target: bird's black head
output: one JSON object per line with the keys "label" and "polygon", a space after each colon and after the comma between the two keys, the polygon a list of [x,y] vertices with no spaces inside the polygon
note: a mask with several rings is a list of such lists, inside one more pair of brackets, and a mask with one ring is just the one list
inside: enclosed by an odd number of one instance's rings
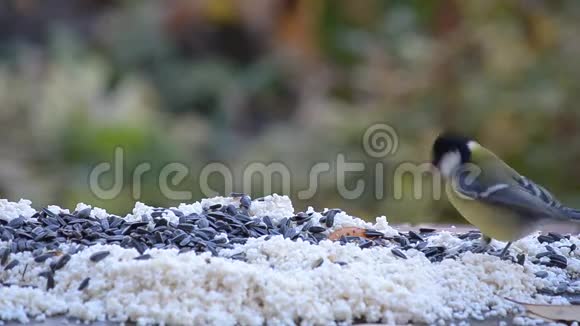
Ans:
{"label": "bird's black head", "polygon": [[458,166],[470,162],[471,158],[471,150],[469,145],[472,140],[466,137],[448,133],[439,136],[434,143],[432,151],[432,164],[440,170],[443,175],[448,176]]}

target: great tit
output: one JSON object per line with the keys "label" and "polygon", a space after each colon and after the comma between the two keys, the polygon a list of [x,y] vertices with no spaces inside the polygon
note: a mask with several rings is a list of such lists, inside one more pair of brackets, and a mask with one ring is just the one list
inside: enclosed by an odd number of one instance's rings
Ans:
{"label": "great tit", "polygon": [[504,257],[513,241],[517,240],[539,229],[542,225],[573,221],[580,222],[580,210],[573,209],[563,205],[546,189],[521,175],[505,163],[493,153],[475,141],[466,137],[450,134],[443,134],[438,137],[434,143],[432,151],[433,164],[440,172],[446,182],[446,192],[451,203],[467,221],[479,228],[484,236],[482,249],[487,248],[492,238],[508,242],[499,256]]}

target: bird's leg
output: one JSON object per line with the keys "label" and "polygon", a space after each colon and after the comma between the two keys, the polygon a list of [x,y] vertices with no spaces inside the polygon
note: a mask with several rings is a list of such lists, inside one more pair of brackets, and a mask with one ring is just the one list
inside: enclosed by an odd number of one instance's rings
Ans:
{"label": "bird's leg", "polygon": [[507,254],[508,250],[510,247],[512,243],[511,241],[509,242],[508,242],[499,255],[500,260],[501,259],[504,259],[505,255]]}
{"label": "bird's leg", "polygon": [[492,239],[490,237],[483,235],[482,236],[480,243],[476,245],[472,251],[472,252],[477,253],[485,253],[489,247],[490,244]]}

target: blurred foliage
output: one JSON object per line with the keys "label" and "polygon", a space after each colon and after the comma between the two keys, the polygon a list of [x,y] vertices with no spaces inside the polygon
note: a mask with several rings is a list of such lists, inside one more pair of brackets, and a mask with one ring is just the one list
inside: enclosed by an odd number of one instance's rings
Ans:
{"label": "blurred foliage", "polygon": [[[135,201],[130,182],[134,167],[146,161],[153,167],[144,177],[140,200],[155,205],[177,204],[161,195],[157,179],[161,168],[170,161],[187,164],[191,175],[176,188],[193,191],[193,200],[204,196],[199,189],[199,174],[205,163],[222,162],[234,170],[236,189],[242,187],[242,169],[252,162],[284,162],[292,173],[291,195],[298,210],[306,206],[341,207],[363,217],[385,215],[398,222],[461,221],[445,201],[432,201],[428,190],[420,200],[413,199],[412,179],[405,178],[405,200],[375,200],[375,164],[385,163],[385,197],[393,198],[393,172],[401,162],[427,162],[433,138],[442,130],[456,130],[473,136],[502,156],[517,169],[553,190],[567,204],[580,206],[580,112],[576,107],[580,99],[580,44],[575,40],[580,24],[580,2],[572,0],[467,1],[339,0],[175,0],[145,1],[95,0],[7,0],[0,4],[0,197],[33,199],[37,206],[55,203],[70,206],[81,200],[123,214]],[[124,176],[125,186],[121,195],[113,200],[99,200],[89,191],[88,178],[91,169],[101,162],[112,162],[116,147],[125,148]],[[383,121],[397,129],[400,144],[397,154],[378,160],[366,155],[360,143],[366,127]],[[367,171],[347,174],[346,182],[351,190],[360,178],[368,183],[362,198],[347,200],[338,194],[334,172],[338,153],[345,154],[347,161],[365,161]],[[299,201],[297,193],[307,188],[310,168],[318,162],[331,162],[333,172],[323,174],[315,198]],[[279,180],[274,178],[273,191],[283,191]],[[265,189],[255,187],[251,195],[262,196]],[[220,178],[211,178],[215,189],[219,189]],[[428,176],[423,188],[431,189]]]}

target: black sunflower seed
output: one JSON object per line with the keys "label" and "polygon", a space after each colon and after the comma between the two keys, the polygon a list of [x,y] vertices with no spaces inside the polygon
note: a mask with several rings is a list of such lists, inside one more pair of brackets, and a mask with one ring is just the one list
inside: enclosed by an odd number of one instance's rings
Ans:
{"label": "black sunflower seed", "polygon": [[564,235],[563,237],[561,234],[553,232],[548,232],[548,236],[549,236],[555,240],[555,241],[559,241],[563,239],[564,239]]}
{"label": "black sunflower seed", "polygon": [[239,260],[245,260],[246,258],[246,253],[242,252],[238,253],[237,253],[229,257],[230,259]]}
{"label": "black sunflower seed", "polygon": [[99,262],[111,254],[110,253],[109,251],[100,251],[91,255],[89,259],[93,262]]}
{"label": "black sunflower seed", "polygon": [[366,229],[365,231],[365,235],[368,237],[383,237],[384,235],[384,233],[376,230],[370,229]]}
{"label": "black sunflower seed", "polygon": [[544,278],[548,276],[548,273],[545,271],[539,271],[535,273],[535,276],[539,278]]}
{"label": "black sunflower seed", "polygon": [[302,229],[300,230],[305,231],[309,231],[307,230],[311,228],[314,223],[312,221],[308,221],[307,223],[302,225]]}
{"label": "black sunflower seed", "polygon": [[111,235],[106,238],[108,242],[119,241],[123,241],[125,238],[125,236],[120,234],[116,235]]}
{"label": "black sunflower seed", "polygon": [[9,221],[7,225],[10,227],[15,228],[19,228],[23,226],[25,221],[23,216],[20,217],[16,218]]}
{"label": "black sunflower seed", "polygon": [[517,257],[517,262],[518,264],[523,266],[525,262],[526,256],[525,254],[518,254]]}
{"label": "black sunflower seed", "polygon": [[186,232],[192,232],[194,230],[195,226],[194,224],[188,223],[180,223],[178,226],[178,228]]}
{"label": "black sunflower seed", "polygon": [[546,257],[552,254],[551,252],[547,251],[545,252],[539,253],[535,256],[538,260],[539,259],[543,257]]}
{"label": "black sunflower seed", "polygon": [[420,236],[420,235],[413,231],[409,231],[409,238],[413,240],[417,240],[418,241],[423,242],[425,241],[423,237]]}
{"label": "black sunflower seed", "polygon": [[240,207],[247,208],[245,209],[249,209],[251,205],[251,198],[249,196],[245,195],[240,198]]}
{"label": "black sunflower seed", "polygon": [[369,248],[373,246],[373,241],[362,240],[359,244],[359,247],[362,249]]}
{"label": "black sunflower seed", "polygon": [[34,261],[38,263],[42,263],[46,261],[47,259],[55,256],[55,253],[51,252],[50,252],[38,256],[34,258]]}
{"label": "black sunflower seed", "polygon": [[208,207],[209,210],[217,210],[221,208],[222,206],[222,204],[217,203],[219,204],[214,204]]}
{"label": "black sunflower seed", "polygon": [[132,243],[131,243],[133,247],[134,248],[142,255],[148,248],[146,244],[136,239],[132,239]]}
{"label": "black sunflower seed", "polygon": [[541,235],[536,239],[541,243],[550,243],[555,242],[555,239],[548,235]]}
{"label": "black sunflower seed", "polygon": [[110,224],[108,220],[109,219],[104,218],[102,219],[100,219],[99,222],[100,223],[103,230],[108,230],[110,228]]}
{"label": "black sunflower seed", "polygon": [[[153,257],[149,254],[143,254],[145,255],[141,255],[134,258],[134,260],[147,260],[152,258]],[[180,252],[181,254],[181,249]]]}
{"label": "black sunflower seed", "polygon": [[85,219],[90,217],[90,214],[92,210],[91,208],[86,208],[76,213],[76,215],[78,218],[82,218]]}
{"label": "black sunflower seed", "polygon": [[67,254],[64,254],[52,265],[52,269],[55,271],[60,269],[64,267],[70,260],[71,259],[71,255]]}
{"label": "black sunflower seed", "polygon": [[421,250],[427,258],[432,257],[440,252],[439,251],[436,247],[427,247],[422,250]]}
{"label": "black sunflower seed", "polygon": [[392,248],[391,250],[392,254],[400,258],[407,259],[407,257],[403,252],[396,248]]}
{"label": "black sunflower seed", "polygon": [[570,298],[568,299],[571,305],[576,305],[574,306],[580,305],[580,298]]}
{"label": "black sunflower seed", "polygon": [[46,291],[50,291],[49,290],[54,288],[55,286],[55,284],[54,275],[51,273],[46,276],[47,280],[46,287]]}
{"label": "black sunflower seed", "polygon": [[84,279],[80,284],[77,290],[80,291],[82,291],[88,287],[90,281],[90,277],[88,277]]}
{"label": "black sunflower seed", "polygon": [[331,210],[327,212],[326,216],[325,225],[329,228],[333,226],[334,225],[335,215],[339,212],[336,210]]}
{"label": "black sunflower seed", "polygon": [[226,213],[233,216],[234,215],[236,215],[236,212],[237,210],[235,206],[231,204],[230,204],[225,207],[225,213]]}
{"label": "black sunflower seed", "polygon": [[8,263],[4,268],[5,271],[11,270],[12,269],[18,265],[19,263],[19,261],[15,259],[14,259]]}
{"label": "black sunflower seed", "polygon": [[5,265],[7,262],[10,255],[11,251],[9,248],[0,248],[0,265]]}
{"label": "black sunflower seed", "polygon": [[56,214],[51,211],[47,208],[42,208],[42,211],[45,216],[50,217],[54,217]]}
{"label": "black sunflower seed", "polygon": [[567,262],[567,258],[561,255],[559,255],[554,253],[549,256],[550,260],[556,260],[564,262]]}
{"label": "black sunflower seed", "polygon": [[406,237],[397,235],[393,237],[393,240],[397,242],[401,247],[405,247],[409,245],[409,241]]}
{"label": "black sunflower seed", "polygon": [[415,247],[415,249],[420,251],[425,248],[428,244],[428,242],[424,241],[423,242],[419,242]]}
{"label": "black sunflower seed", "polygon": [[189,236],[186,236],[184,239],[179,242],[179,246],[183,247],[184,246],[188,245],[192,240],[193,239]]}
{"label": "black sunflower seed", "polygon": [[550,259],[550,261],[546,263],[542,263],[540,264],[545,265],[551,267],[557,267],[562,269],[566,269],[567,267],[567,262],[556,259]]}
{"label": "black sunflower seed", "polygon": [[309,228],[308,231],[312,233],[321,233],[327,230],[323,227],[319,226],[313,226]]}

